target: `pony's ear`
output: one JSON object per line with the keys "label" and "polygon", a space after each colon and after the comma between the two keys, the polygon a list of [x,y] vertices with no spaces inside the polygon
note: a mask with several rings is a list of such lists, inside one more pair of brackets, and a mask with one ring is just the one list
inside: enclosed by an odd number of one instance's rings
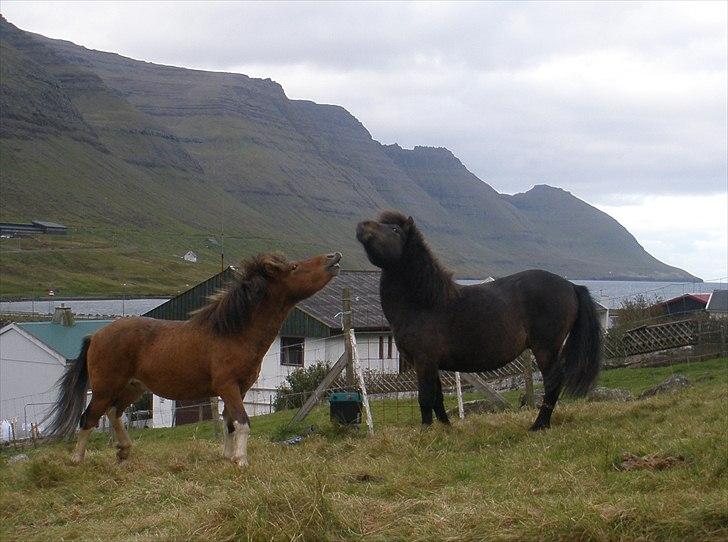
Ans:
{"label": "pony's ear", "polygon": [[412,216],[409,216],[405,222],[403,226],[405,229],[409,230],[410,228],[414,226],[414,220]]}
{"label": "pony's ear", "polygon": [[282,261],[276,258],[267,258],[262,262],[264,268],[267,275],[271,277],[278,277],[289,269],[288,265]]}

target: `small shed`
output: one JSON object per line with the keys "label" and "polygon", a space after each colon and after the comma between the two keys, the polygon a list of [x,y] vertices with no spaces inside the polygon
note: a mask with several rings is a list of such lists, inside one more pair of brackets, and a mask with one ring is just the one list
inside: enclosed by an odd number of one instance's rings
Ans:
{"label": "small shed", "polygon": [[187,251],[183,256],[184,260],[189,262],[196,263],[198,260],[198,255],[193,251]]}
{"label": "small shed", "polygon": [[689,293],[678,296],[663,302],[660,304],[664,309],[666,314],[672,316],[677,316],[686,315],[705,310],[711,295],[710,293]]}

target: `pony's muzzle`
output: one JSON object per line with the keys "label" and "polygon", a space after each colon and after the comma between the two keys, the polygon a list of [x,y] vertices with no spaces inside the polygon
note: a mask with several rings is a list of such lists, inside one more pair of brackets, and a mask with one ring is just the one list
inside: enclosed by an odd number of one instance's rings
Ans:
{"label": "pony's muzzle", "polygon": [[371,223],[368,221],[358,223],[356,230],[356,236],[357,240],[361,243],[366,243],[372,238],[373,234],[371,230]]}
{"label": "pony's muzzle", "polygon": [[339,273],[340,267],[339,263],[343,255],[339,252],[336,252],[326,255],[327,261],[326,269],[331,273],[335,275]]}

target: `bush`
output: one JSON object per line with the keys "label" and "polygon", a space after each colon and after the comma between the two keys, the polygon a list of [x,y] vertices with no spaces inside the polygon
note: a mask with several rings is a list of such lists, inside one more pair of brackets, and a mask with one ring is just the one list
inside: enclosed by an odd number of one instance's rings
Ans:
{"label": "bush", "polygon": [[618,316],[617,322],[617,326],[623,329],[627,329],[644,324],[654,323],[655,319],[664,315],[665,311],[661,304],[663,300],[659,297],[655,297],[651,299],[642,294],[638,294],[633,297],[623,300],[617,312]]}
{"label": "bush", "polygon": [[286,409],[299,408],[302,406],[305,400],[318,386],[323,380],[330,370],[329,364],[321,360],[310,366],[294,370],[287,377],[285,382],[276,388],[276,396],[274,404],[275,411]]}

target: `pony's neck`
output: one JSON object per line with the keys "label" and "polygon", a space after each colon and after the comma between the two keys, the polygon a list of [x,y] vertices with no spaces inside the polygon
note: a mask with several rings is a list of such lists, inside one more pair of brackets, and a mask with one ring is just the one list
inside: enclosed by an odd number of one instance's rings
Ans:
{"label": "pony's neck", "polygon": [[425,243],[419,231],[413,231],[407,242],[402,259],[396,267],[383,270],[382,279],[386,282],[396,283],[398,288],[405,296],[408,302],[417,305],[430,308],[447,304],[456,293],[456,285],[452,279],[451,275],[439,262]]}
{"label": "pony's neck", "polygon": [[286,317],[294,305],[289,300],[278,297],[269,295],[264,298],[253,311],[251,319],[248,325],[248,329],[256,330],[258,334],[271,339],[271,341],[276,337]]}

